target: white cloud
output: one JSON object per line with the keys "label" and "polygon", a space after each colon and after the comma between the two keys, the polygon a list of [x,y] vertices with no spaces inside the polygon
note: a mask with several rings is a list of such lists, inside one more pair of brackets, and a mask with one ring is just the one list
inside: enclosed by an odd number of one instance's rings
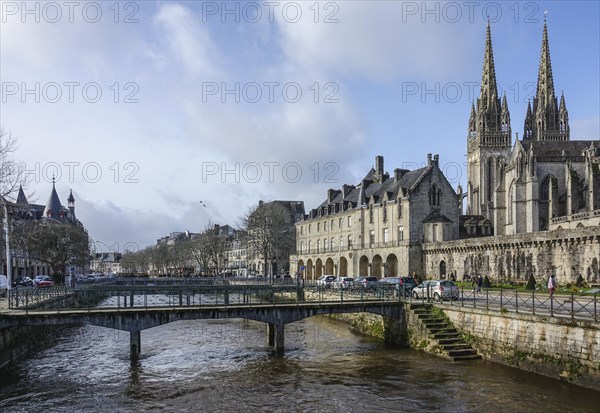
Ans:
{"label": "white cloud", "polygon": [[154,18],[155,22],[161,30],[165,33],[170,52],[174,57],[177,63],[183,65],[184,69],[191,74],[197,76],[211,76],[218,72],[216,65],[217,55],[214,50],[214,46],[208,31],[195,16],[189,9],[180,4],[163,4]]}

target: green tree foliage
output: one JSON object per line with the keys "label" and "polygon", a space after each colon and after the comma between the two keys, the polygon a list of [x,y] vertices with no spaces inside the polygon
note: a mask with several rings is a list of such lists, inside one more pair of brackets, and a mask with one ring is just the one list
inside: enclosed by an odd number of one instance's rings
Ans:
{"label": "green tree foliage", "polygon": [[482,287],[485,288],[491,288],[491,283],[489,278],[486,274],[483,280]]}
{"label": "green tree foliage", "polygon": [[585,281],[581,274],[580,273],[576,281],[576,283],[577,287],[581,288],[585,286]]}

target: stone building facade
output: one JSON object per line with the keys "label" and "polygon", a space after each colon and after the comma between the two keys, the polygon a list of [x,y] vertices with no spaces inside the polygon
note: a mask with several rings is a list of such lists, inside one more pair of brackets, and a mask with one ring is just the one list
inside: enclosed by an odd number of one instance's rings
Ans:
{"label": "stone building facade", "polygon": [[[312,280],[322,275],[371,275],[376,277],[406,275],[415,272],[431,278],[442,278],[453,272],[459,277],[483,274],[493,279],[527,280],[530,275],[542,279],[551,273],[557,274],[559,283],[574,282],[580,274],[591,284],[599,283],[600,234],[600,140],[571,140],[569,121],[564,95],[558,99],[555,94],[550,56],[547,26],[544,22],[536,95],[528,105],[522,140],[517,135],[513,146],[509,110],[506,98],[498,96],[490,24],[487,28],[480,96],[471,108],[467,139],[468,181],[465,195],[460,186],[454,191],[438,167],[439,158],[429,156],[427,166],[414,171],[396,169],[392,177],[383,171],[383,157],[377,157],[376,165],[358,185],[344,185],[341,190],[329,190],[326,200],[297,224],[297,255],[294,260],[298,272]],[[466,214],[462,215],[462,198],[467,198]]]}
{"label": "stone building facade", "polygon": [[298,273],[308,280],[315,279],[322,275],[348,275],[355,276],[368,275],[377,277],[402,275],[421,270],[421,243],[434,242],[458,239],[459,226],[459,197],[445,177],[439,167],[439,157],[428,155],[426,167],[415,170],[395,169],[392,176],[384,171],[384,160],[382,156],[376,157],[375,165],[358,185],[343,185],[341,189],[330,189],[324,202],[308,213],[304,219],[296,224],[296,254],[292,260]]}
{"label": "stone building facade", "polygon": [[559,286],[574,282],[580,273],[589,284],[596,284],[600,281],[599,274],[600,246],[600,231],[597,226],[582,228],[535,232],[524,234],[477,238],[440,243],[428,243],[422,245],[423,263],[423,274],[430,278],[439,278],[442,273],[440,269],[457,274],[459,281],[464,276],[470,277],[477,274],[488,275],[493,279],[499,279],[510,281],[525,282],[531,274],[538,280],[544,281],[551,272],[556,275]]}
{"label": "stone building facade", "polygon": [[[46,204],[34,204],[29,202],[22,187],[20,187],[15,202],[6,202],[10,224],[11,232],[22,222],[31,221],[45,221],[65,225],[75,225],[87,233],[82,222],[77,219],[75,212],[75,199],[71,190],[67,199],[67,207],[63,206],[56,190],[54,179],[50,195]],[[48,263],[32,258],[29,251],[20,249],[11,244],[11,267],[13,280],[22,276],[53,275],[52,267]],[[0,270],[4,275],[7,271],[4,232],[2,231],[0,250]],[[83,273],[88,269],[73,266],[65,270],[66,273]]]}

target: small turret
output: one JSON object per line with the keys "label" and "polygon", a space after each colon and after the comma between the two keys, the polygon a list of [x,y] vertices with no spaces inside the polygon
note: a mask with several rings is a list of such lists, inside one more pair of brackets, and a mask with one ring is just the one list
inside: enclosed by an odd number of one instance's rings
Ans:
{"label": "small turret", "polygon": [[74,212],[75,206],[75,200],[72,193],[72,188],[70,191],[70,194],[68,198],[68,207],[72,218],[74,219],[75,217],[75,210]]}

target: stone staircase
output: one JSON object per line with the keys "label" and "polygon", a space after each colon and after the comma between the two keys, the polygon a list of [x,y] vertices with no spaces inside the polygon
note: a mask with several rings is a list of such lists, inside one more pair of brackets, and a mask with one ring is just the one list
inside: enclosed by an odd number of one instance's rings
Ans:
{"label": "stone staircase", "polygon": [[432,312],[433,306],[429,305],[413,305],[410,310],[423,328],[428,331],[430,339],[438,344],[438,347],[441,351],[440,355],[453,361],[470,360],[481,359],[481,355],[465,341],[463,337],[450,322]]}

